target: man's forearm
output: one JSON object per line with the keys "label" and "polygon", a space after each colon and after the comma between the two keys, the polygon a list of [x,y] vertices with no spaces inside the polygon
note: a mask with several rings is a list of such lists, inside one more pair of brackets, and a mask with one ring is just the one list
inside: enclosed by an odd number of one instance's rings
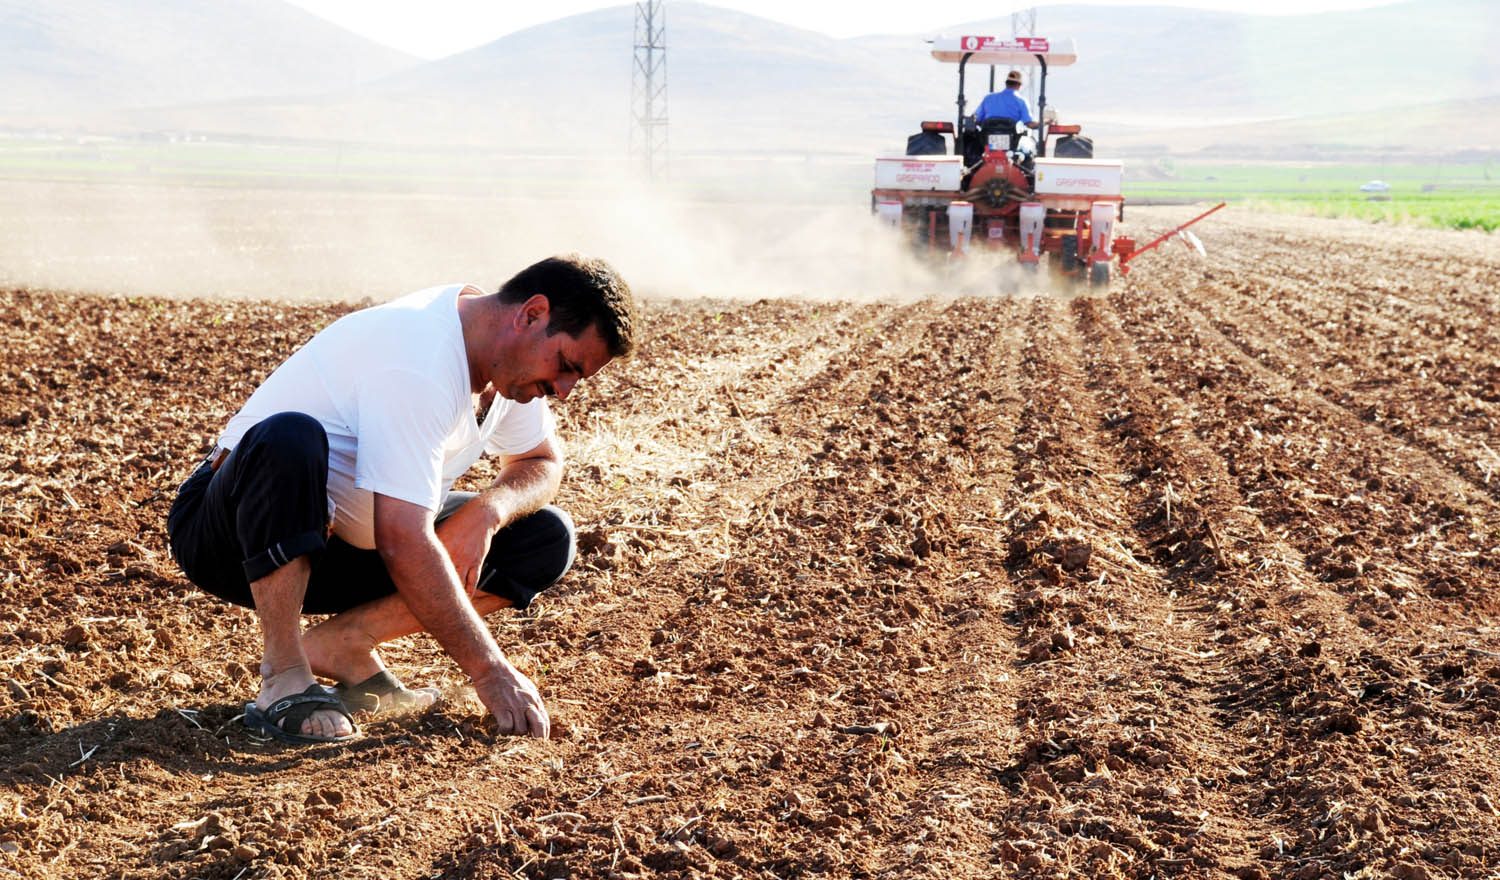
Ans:
{"label": "man's forearm", "polygon": [[494,482],[474,499],[484,505],[494,519],[497,530],[538,510],[555,498],[561,481],[562,465],[550,459],[525,459],[513,462],[504,467]]}
{"label": "man's forearm", "polygon": [[415,617],[462,669],[474,680],[484,676],[506,661],[502,651],[469,601],[451,561],[434,534],[429,531],[399,542],[396,546],[380,548],[381,555],[402,599]]}

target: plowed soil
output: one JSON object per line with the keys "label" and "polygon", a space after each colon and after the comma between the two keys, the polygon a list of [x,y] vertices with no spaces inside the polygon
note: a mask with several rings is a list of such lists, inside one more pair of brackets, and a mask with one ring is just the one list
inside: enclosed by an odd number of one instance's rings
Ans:
{"label": "plowed soil", "polygon": [[555,719],[551,742],[495,737],[453,666],[426,636],[394,643],[386,658],[405,680],[447,688],[448,700],[425,714],[372,720],[354,745],[297,749],[254,740],[235,719],[253,690],[259,643],[253,616],[197,594],[166,555],[162,522],[174,488],[254,385],[298,344],[349,306],[117,298],[14,289],[0,293],[0,792],[0,875],[34,878],[605,877],[1493,877],[1500,868],[1500,246],[1490,237],[1220,213],[1207,262],[1179,247],[1148,258],[1102,296],[999,296],[875,303],[653,301],[644,349],[556,407],[572,459],[561,502],[581,524],[577,569],[527,612],[492,619],[500,643],[538,683]]}

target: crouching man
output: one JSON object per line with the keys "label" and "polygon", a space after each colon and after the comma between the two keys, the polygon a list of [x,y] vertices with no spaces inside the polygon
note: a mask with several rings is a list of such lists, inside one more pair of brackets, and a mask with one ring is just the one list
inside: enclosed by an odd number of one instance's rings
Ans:
{"label": "crouching man", "polygon": [[[549,717],[535,685],[508,661],[481,618],[503,607],[523,607],[562,576],[574,561],[574,531],[566,512],[549,505],[559,486],[564,455],[544,398],[565,399],[576,384],[632,350],[636,314],[630,289],[605,262],[572,256],[543,260],[521,271],[493,294],[465,284],[433,288],[347,315],[320,332],[272,373],[228,423],[215,449],[181,487],[166,521],[173,555],[189,579],[211,595],[256,610],[263,636],[260,690],[244,714],[247,727],[288,742],[340,742],[356,736],[351,710],[427,706],[438,696],[433,688],[408,689],[384,668],[378,645],[411,632],[429,631],[466,674],[502,732],[548,737]],[[499,477],[478,494],[450,491],[455,481],[485,452],[499,456]],[[301,613],[333,615],[303,633]],[[340,683],[326,689],[315,675]]]}

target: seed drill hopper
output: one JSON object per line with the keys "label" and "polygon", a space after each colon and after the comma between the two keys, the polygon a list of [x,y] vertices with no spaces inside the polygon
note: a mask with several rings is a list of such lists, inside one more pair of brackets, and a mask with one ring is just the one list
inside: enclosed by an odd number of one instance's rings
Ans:
{"label": "seed drill hopper", "polygon": [[[1222,204],[1140,248],[1133,239],[1115,235],[1115,223],[1123,220],[1122,161],[1094,158],[1092,141],[1081,134],[1081,126],[1060,124],[1046,100],[1048,70],[1077,61],[1074,40],[1037,37],[1003,38],[973,35],[932,40],[932,54],[938,61],[958,64],[957,121],[925,121],[919,133],[908,138],[906,156],[877,158],[871,207],[881,220],[898,229],[919,248],[962,256],[973,248],[1013,249],[1022,267],[1036,271],[1045,253],[1054,270],[1100,286],[1109,283],[1111,261],[1118,260],[1121,273],[1128,273],[1130,261],[1175,234],[1201,251],[1201,246],[1186,228],[1219,208]],[[966,115],[965,74],[970,64],[990,66],[990,91],[994,91],[994,68],[1038,66],[1037,136],[1022,131],[1017,120],[989,118],[980,123]]]}

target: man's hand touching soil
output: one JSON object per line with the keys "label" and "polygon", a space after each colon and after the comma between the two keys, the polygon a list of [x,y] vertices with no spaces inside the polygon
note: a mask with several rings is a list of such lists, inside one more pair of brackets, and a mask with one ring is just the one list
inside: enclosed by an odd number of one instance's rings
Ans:
{"label": "man's hand touching soil", "polygon": [[550,719],[535,684],[506,660],[487,676],[474,680],[474,687],[480,700],[496,719],[499,735],[527,735],[544,739],[550,737]]}

